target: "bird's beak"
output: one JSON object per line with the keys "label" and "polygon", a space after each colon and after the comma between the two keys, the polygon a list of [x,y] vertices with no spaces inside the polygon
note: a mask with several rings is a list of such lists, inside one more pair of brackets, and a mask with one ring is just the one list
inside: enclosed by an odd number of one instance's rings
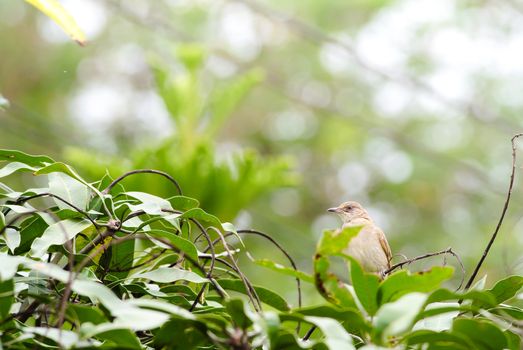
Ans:
{"label": "bird's beak", "polygon": [[332,208],[328,208],[327,211],[329,212],[333,212],[335,213],[339,211],[339,208],[338,207],[334,207]]}

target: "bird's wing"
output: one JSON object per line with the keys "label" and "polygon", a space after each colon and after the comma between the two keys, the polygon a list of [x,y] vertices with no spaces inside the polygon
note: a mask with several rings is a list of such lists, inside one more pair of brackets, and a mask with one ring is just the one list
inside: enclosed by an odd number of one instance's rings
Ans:
{"label": "bird's wing", "polygon": [[392,258],[392,256],[391,249],[385,235],[381,230],[382,229],[378,229],[378,238],[381,246],[387,258],[387,263],[389,269]]}

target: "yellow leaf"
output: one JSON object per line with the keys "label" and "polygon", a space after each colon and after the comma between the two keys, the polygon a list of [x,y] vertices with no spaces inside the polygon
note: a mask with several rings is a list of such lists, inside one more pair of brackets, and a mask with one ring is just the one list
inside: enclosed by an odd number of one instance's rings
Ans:
{"label": "yellow leaf", "polygon": [[69,14],[57,0],[25,0],[34,6],[50,18],[56,23],[81,46],[84,46],[86,43],[85,35],[77,24],[73,17]]}

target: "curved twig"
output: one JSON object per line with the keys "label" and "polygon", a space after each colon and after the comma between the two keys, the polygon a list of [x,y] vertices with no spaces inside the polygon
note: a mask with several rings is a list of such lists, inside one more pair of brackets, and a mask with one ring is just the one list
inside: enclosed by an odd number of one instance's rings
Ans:
{"label": "curved twig", "polygon": [[[268,240],[280,250],[286,257],[295,271],[299,271],[298,270],[297,266],[293,259],[287,251],[275,240],[267,234],[260,231],[255,230],[251,229],[244,229],[236,231],[239,233],[251,234],[259,236],[264,238]],[[298,306],[301,307],[302,305],[302,298],[301,281],[297,276],[296,279],[298,294]]]}
{"label": "curved twig", "polygon": [[178,183],[172,176],[165,172],[157,170],[151,169],[136,169],[138,170],[133,170],[126,173],[122,175],[109,184],[102,192],[104,194],[108,194],[114,186],[127,177],[131,175],[138,174],[147,173],[159,175],[164,177],[168,179],[177,188],[179,195],[182,195],[182,190]]}
{"label": "curved twig", "polygon": [[492,235],[485,249],[472,274],[466,284],[464,290],[466,291],[470,288],[476,277],[494,242],[496,238],[503,221],[508,208],[512,192],[514,181],[515,176],[516,158],[516,139],[523,136],[523,132],[515,135],[511,138],[512,152],[512,169],[511,171],[509,185],[507,193],[506,198],[500,218]]}
{"label": "curved twig", "polygon": [[[208,273],[207,272],[207,276],[209,279],[212,274],[216,261],[214,246],[212,241],[205,228],[201,224],[198,220],[191,218],[188,219],[195,224],[200,230],[202,235],[204,236],[207,242],[211,252],[210,251],[211,257],[211,261]],[[198,294],[198,296],[194,301],[189,310],[189,311],[193,311],[196,306],[198,303],[200,298],[204,291],[205,287],[203,285]]]}
{"label": "curved twig", "polygon": [[[78,272],[82,270],[94,257],[110,246],[116,245],[124,242],[130,240],[135,239],[154,240],[159,241],[168,246],[177,253],[182,253],[182,251],[171,243],[170,241],[161,237],[155,237],[153,238],[149,237],[145,234],[137,234],[133,235],[127,235],[123,237],[119,237],[112,240],[98,247],[94,250],[89,253],[79,264],[75,266],[75,271]],[[210,282],[214,287],[220,297],[225,298],[226,294],[223,290],[214,279],[206,273],[205,269],[199,264],[199,262],[193,259],[189,256],[186,256],[186,259],[190,261],[202,274],[206,275]]]}
{"label": "curved twig", "polygon": [[[241,271],[235,259],[234,258],[233,254],[229,248],[228,244],[220,230],[212,226],[208,228],[216,232],[221,240],[224,248],[227,252],[230,259],[234,267],[240,278],[244,284],[247,294],[251,300],[254,308],[257,312],[261,312],[262,308],[261,302],[254,288],[250,282],[247,278]],[[255,305],[258,304],[258,307]]]}
{"label": "curved twig", "polygon": [[439,255],[450,254],[455,257],[459,264],[462,271],[462,277],[459,285],[457,289],[458,290],[460,289],[463,283],[465,276],[465,269],[461,259],[458,254],[453,251],[451,247],[446,249],[438,252],[430,253],[425,254],[411,259],[408,259],[399,263],[395,264],[385,271],[383,273],[384,275],[388,275],[397,269],[403,267],[404,265],[408,265],[414,262]]}
{"label": "curved twig", "polygon": [[52,193],[39,193],[41,194],[36,194],[31,196],[18,198],[15,202],[15,204],[19,204],[27,201],[33,199],[43,197],[51,197],[56,199],[60,201],[69,206],[82,215],[93,224],[93,225],[97,230],[100,225],[93,220],[89,215],[89,214],[75,205],[66,200],[59,196]]}

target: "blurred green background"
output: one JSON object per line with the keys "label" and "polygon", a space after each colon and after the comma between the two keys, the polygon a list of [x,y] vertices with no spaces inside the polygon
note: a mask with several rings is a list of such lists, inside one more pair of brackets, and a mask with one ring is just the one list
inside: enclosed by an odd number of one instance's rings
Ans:
{"label": "blurred green background", "polygon": [[[510,136],[523,130],[520,113],[523,108],[523,7],[515,1],[387,0],[322,1],[134,0],[66,0],[62,2],[86,33],[89,43],[84,49],[76,45],[54,23],[23,1],[0,1],[0,93],[10,101],[10,107],[0,111],[0,147],[47,155],[72,164],[86,179],[96,181],[108,170],[113,177],[133,168],[153,168],[167,171],[180,182],[185,194],[199,199],[204,209],[242,228],[255,228],[271,234],[286,247],[302,269],[311,271],[311,256],[322,229],[339,226],[338,219],[324,210],[347,200],[360,200],[387,234],[393,253],[414,256],[452,246],[462,257],[469,274],[484,248],[502,210],[511,164]],[[523,232],[521,186],[517,178],[509,214],[481,275],[489,274],[489,282],[503,275],[523,272]],[[146,175],[126,180],[126,186],[167,196],[176,194],[168,182]],[[292,294],[292,280],[257,267],[250,267],[253,282],[274,280],[274,288]],[[254,257],[275,258],[278,253],[257,238],[245,238]],[[412,267],[424,268],[442,261],[437,258]]]}

